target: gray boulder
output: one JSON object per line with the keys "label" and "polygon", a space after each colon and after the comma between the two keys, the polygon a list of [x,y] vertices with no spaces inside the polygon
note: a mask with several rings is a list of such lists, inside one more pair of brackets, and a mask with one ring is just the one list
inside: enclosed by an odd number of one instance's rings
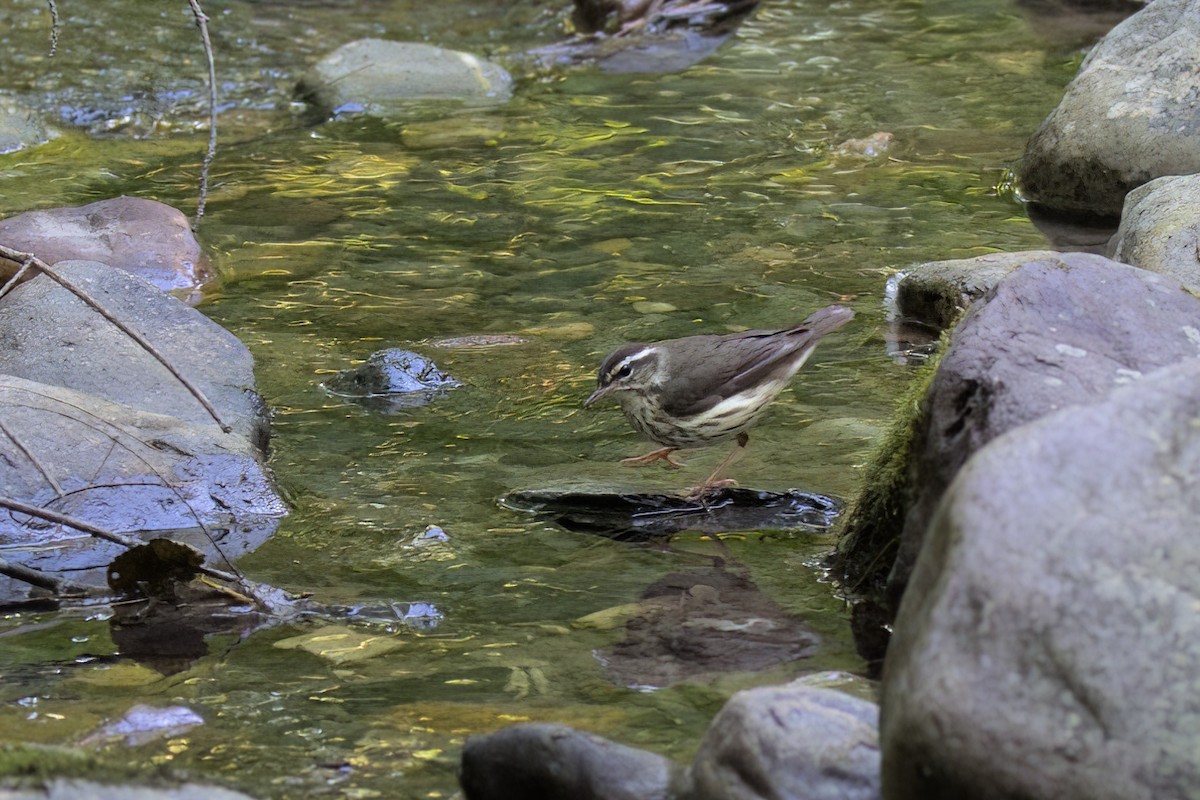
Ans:
{"label": "gray boulder", "polygon": [[1200,725],[1195,666],[1200,660],[1200,568],[1200,546],[1195,535],[1200,503],[1195,483],[1200,471],[1200,361],[1193,356],[1134,381],[1092,405],[1067,407],[1004,435],[974,454],[951,485],[933,522],[897,619],[882,686],[883,784],[887,800],[963,797],[978,800],[1114,800],[1200,797],[1200,761],[1195,757]]}
{"label": "gray boulder", "polygon": [[1076,253],[1025,265],[997,284],[984,302],[974,304],[961,322],[929,388],[911,447],[911,500],[905,513],[898,554],[890,576],[889,594],[895,600],[902,594],[926,529],[946,487],[973,452],[1007,431],[1062,408],[1098,402],[1117,388],[1159,368],[1200,355],[1200,302],[1174,280],[1093,255]]}
{"label": "gray boulder", "polygon": [[973,301],[984,295],[1003,278],[1025,263],[1057,258],[1059,254],[1053,251],[1023,251],[1011,253],[996,253],[970,258],[918,263],[903,269],[891,282],[891,293],[896,312],[903,317],[919,320],[942,328],[949,327]]}
{"label": "gray boulder", "polygon": [[[267,434],[266,410],[253,387],[253,361],[248,351],[235,337],[190,307],[141,280],[105,264],[75,261],[56,264],[54,269],[85,290],[109,312],[150,341],[174,367],[205,394],[229,428],[226,432],[161,363],[72,293],[43,275],[14,288],[0,306],[0,410],[5,429],[0,437],[0,484],[9,498],[86,520],[114,532],[171,533],[217,559],[216,545],[232,559],[254,548],[268,537],[285,511],[263,467]],[[103,569],[120,551],[120,547],[20,515],[0,514],[0,539],[8,559],[49,572],[69,571],[76,581],[103,581]],[[14,589],[0,584],[0,596]]]}
{"label": "gray boulder", "polygon": [[1196,116],[1197,94],[1196,74],[1200,71],[1200,0],[1157,0],[1115,27],[1088,55],[1060,103],[1031,138],[1018,171],[1023,191],[1030,200],[1061,211],[1118,216],[1126,193],[1156,176],[1200,173],[1200,116]]}
{"label": "gray boulder", "polygon": [[1111,258],[1174,278],[1194,292],[1200,292],[1200,177],[1195,175],[1157,178],[1132,191],[1126,198],[1120,226],[1110,245]]}
{"label": "gray boulder", "polygon": [[512,79],[502,67],[470,54],[419,43],[364,39],[343,45],[325,57],[305,74],[298,88],[299,94],[315,106],[322,116],[345,111],[358,111],[384,116],[392,115],[403,110],[407,100],[443,100],[492,105],[506,102],[511,94]]}
{"label": "gray boulder", "polygon": [[880,757],[877,731],[878,709],[874,704],[834,690],[816,687],[797,681],[784,686],[755,688],[734,694],[711,723],[691,766],[686,769],[663,757],[556,724],[521,724],[466,741],[459,776],[467,800],[586,798],[590,800],[775,800],[877,800],[880,796]]}
{"label": "gray boulder", "polygon": [[680,768],[665,757],[619,744],[560,724],[533,723],[516,725],[491,734],[469,738],[464,747],[459,775],[459,780],[467,800],[561,800],[566,797],[584,800],[665,800]]}
{"label": "gray boulder", "polygon": [[[152,413],[173,416],[186,422],[204,425],[216,424],[197,400],[150,354],[73,294],[43,275],[14,288],[0,306],[0,373],[32,381],[59,386]],[[269,431],[265,407],[253,388],[253,357],[236,337],[194,309],[128,273],[97,262],[69,261],[56,264],[55,271],[83,289],[126,325],[150,338],[155,347],[220,409],[223,421],[244,439],[264,445]]]}
{"label": "gray boulder", "polygon": [[387,413],[395,413],[409,408],[426,405],[445,395],[449,389],[461,386],[460,382],[438,368],[433,361],[417,353],[397,348],[389,348],[373,352],[361,365],[338,372],[323,383],[323,387],[331,394],[358,402],[369,408]]}
{"label": "gray boulder", "polygon": [[796,682],[785,686],[757,688],[736,693],[712,721],[691,766],[691,790],[684,795],[688,800],[773,800],[778,797],[799,800],[878,800],[880,796],[880,755],[877,729],[879,709],[875,704],[835,690],[813,687]]}
{"label": "gray boulder", "polygon": [[[14,249],[32,253],[48,264],[71,260],[98,261],[131,273],[163,290],[194,290],[212,277],[209,265],[183,214],[170,206],[147,199],[125,196],[98,201],[87,205],[27,212],[0,221],[0,243]],[[0,275],[11,275],[18,266],[0,258]]]}

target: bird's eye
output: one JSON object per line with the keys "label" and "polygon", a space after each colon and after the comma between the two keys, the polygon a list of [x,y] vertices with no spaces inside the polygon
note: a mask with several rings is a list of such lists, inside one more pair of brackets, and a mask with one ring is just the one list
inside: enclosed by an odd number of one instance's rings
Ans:
{"label": "bird's eye", "polygon": [[627,363],[622,365],[615,375],[615,378],[619,379],[627,377],[631,374],[632,370],[632,365]]}

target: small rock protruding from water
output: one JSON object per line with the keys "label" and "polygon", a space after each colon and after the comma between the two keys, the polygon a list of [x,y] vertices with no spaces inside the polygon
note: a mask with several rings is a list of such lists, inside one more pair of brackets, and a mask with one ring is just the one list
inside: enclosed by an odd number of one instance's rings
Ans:
{"label": "small rock protruding from water", "polygon": [[412,100],[442,100],[491,105],[507,102],[511,95],[512,78],[501,66],[474,55],[415,42],[404,42],[375,39],[361,39],[343,45],[318,62],[300,81],[297,92],[323,116],[353,111],[388,117]]}
{"label": "small rock protruding from water", "polygon": [[393,413],[402,409],[426,405],[461,383],[439,369],[433,361],[414,352],[398,348],[388,348],[371,354],[365,362],[357,367],[339,372],[322,384],[326,391],[336,396],[350,399],[374,410]]}
{"label": "small rock protruding from water", "polygon": [[[98,201],[83,206],[34,210],[0,220],[0,241],[11,248],[32,253],[49,265],[71,260],[97,261],[121,269],[153,284],[163,291],[181,291],[189,301],[199,300],[198,289],[212,278],[211,265],[193,234],[189,222],[182,212],[168,205],[144,198],[122,196]],[[0,275],[5,279],[15,273],[17,265],[0,259]],[[28,274],[29,279],[38,274],[34,271]]]}

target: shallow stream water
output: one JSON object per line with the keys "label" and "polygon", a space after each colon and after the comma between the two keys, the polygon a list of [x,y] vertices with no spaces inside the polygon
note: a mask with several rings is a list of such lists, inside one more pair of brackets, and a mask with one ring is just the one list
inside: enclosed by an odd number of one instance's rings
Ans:
{"label": "shallow stream water", "polygon": [[[339,663],[275,644],[314,631],[301,625],[213,638],[207,656],[170,676],[121,657],[104,612],[0,619],[0,740],[71,744],[136,703],[189,706],[207,721],[187,733],[118,752],[116,758],[175,766],[263,797],[454,797],[454,765],[465,737],[520,720],[557,720],[685,760],[714,712],[734,689],[806,675],[864,692],[843,604],[819,567],[832,536],[743,534],[726,537],[724,554],[701,536],[681,534],[668,549],[575,534],[497,507],[496,498],[515,489],[574,487],[656,490],[695,484],[725,452],[697,453],[685,474],[623,468],[617,461],[646,449],[614,408],[581,410],[601,357],[620,342],[789,324],[834,301],[852,305],[858,319],[829,339],[763,421],[734,472],[741,485],[854,496],[867,457],[913,372],[886,352],[883,290],[888,272],[921,261],[1045,246],[1009,187],[1008,170],[1073,73],[1080,53],[1002,0],[848,0],[836,3],[768,0],[722,49],[678,75],[610,75],[588,68],[536,74],[515,55],[560,37],[567,2],[230,2],[204,4],[211,15],[223,109],[208,211],[197,232],[221,275],[199,308],[239,336],[255,354],[260,390],[275,411],[272,469],[293,510],[273,540],[238,564],[251,578],[339,605],[427,602],[438,614],[423,625],[358,626],[358,634],[386,637],[388,652]],[[39,148],[0,157],[0,216],[132,193],[193,211],[206,112],[202,54],[186,2],[64,3],[59,55],[47,60],[49,18],[42,0],[0,0],[0,73],[11,91],[75,130]],[[672,573],[709,569],[717,554],[820,637],[813,656],[762,672],[702,676],[672,687],[623,686],[606,675],[601,660],[622,631],[576,625],[579,618],[636,601],[648,586]],[[421,40],[500,59],[519,77],[513,101],[492,110],[416,105],[406,120],[308,123],[290,91],[303,67],[341,43],[365,36]],[[387,345],[419,350],[465,384],[428,406],[384,416],[324,394],[319,381]],[[895,138],[884,158],[836,156],[838,143],[886,130]],[[438,346],[447,337],[517,335],[524,343],[483,348]],[[442,527],[449,540],[417,546],[427,525]]]}

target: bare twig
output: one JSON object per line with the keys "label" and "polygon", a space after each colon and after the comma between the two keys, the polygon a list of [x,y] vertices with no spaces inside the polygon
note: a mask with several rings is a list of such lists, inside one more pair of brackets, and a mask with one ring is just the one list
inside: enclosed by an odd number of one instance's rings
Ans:
{"label": "bare twig", "polygon": [[56,55],[58,43],[60,27],[60,21],[57,6],[55,0],[47,0],[51,16],[52,24],[48,57],[52,58]]}
{"label": "bare twig", "polygon": [[198,225],[205,211],[210,167],[215,157],[217,142],[217,106],[215,65],[208,27],[209,19],[202,9],[198,0],[188,0],[197,26],[200,32],[207,61],[208,73],[210,129],[207,151],[203,161],[200,179],[200,192],[194,225]]}
{"label": "bare twig", "polygon": [[[24,503],[11,498],[0,496],[0,507],[40,519],[69,527],[90,535],[119,545],[127,549],[131,549],[144,543],[140,540],[118,533],[109,531],[80,518]],[[196,569],[201,573],[218,580],[238,584],[240,580],[237,575],[202,565]]]}
{"label": "bare twig", "polygon": [[29,460],[38,470],[53,489],[58,497],[65,496],[62,487],[34,453],[24,443],[7,425],[4,421],[0,418],[0,429]]}
{"label": "bare twig", "polygon": [[22,252],[0,245],[0,256],[19,263],[26,261],[91,307],[133,340],[149,354],[161,363],[193,396],[218,424],[224,432],[228,433],[233,429],[224,422],[204,393],[180,372],[143,336],[126,325],[80,287],[58,273],[47,264],[31,254]]}
{"label": "bare twig", "polygon": [[28,584],[49,590],[59,597],[70,596],[86,596],[98,594],[96,588],[84,586],[40,571],[26,566],[10,562],[0,557],[0,574]]}
{"label": "bare twig", "polygon": [[0,299],[10,291],[12,287],[16,285],[24,274],[32,266],[33,258],[32,255],[23,261],[20,267],[17,271],[0,289]]}

